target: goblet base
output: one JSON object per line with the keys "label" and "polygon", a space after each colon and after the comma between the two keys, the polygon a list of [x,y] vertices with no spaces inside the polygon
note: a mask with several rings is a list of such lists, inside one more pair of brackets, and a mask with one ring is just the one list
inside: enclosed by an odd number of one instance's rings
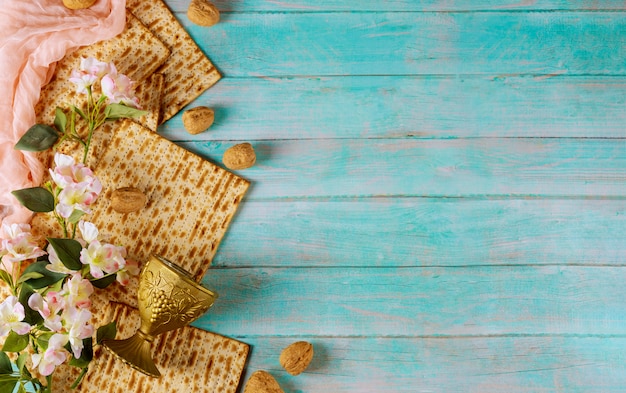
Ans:
{"label": "goblet base", "polygon": [[117,358],[139,371],[149,376],[157,378],[161,375],[154,362],[151,355],[151,340],[147,339],[146,335],[142,334],[139,330],[135,335],[127,339],[121,340],[105,340],[102,342],[103,346]]}

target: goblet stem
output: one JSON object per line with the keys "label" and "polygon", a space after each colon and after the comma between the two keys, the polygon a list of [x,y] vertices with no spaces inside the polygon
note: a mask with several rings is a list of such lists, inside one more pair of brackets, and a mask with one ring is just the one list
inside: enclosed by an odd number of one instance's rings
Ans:
{"label": "goblet stem", "polygon": [[139,329],[134,335],[127,339],[121,340],[105,340],[101,343],[119,359],[136,369],[152,377],[158,378],[161,375],[154,362],[151,355],[151,343],[154,337],[144,333]]}

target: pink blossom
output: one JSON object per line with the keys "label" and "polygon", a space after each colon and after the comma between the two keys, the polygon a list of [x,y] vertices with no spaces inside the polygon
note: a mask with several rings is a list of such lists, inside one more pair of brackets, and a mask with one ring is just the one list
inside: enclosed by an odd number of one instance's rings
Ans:
{"label": "pink blossom", "polygon": [[106,63],[98,60],[93,57],[88,58],[81,58],[81,62],[80,66],[80,70],[86,72],[98,78],[100,78],[113,70],[117,71],[112,63]]}
{"label": "pink blossom", "polygon": [[51,375],[54,371],[55,368],[67,360],[67,352],[62,349],[67,343],[69,339],[68,335],[56,333],[51,337],[48,343],[48,347],[42,356],[42,354],[32,354],[32,362],[34,367],[38,366],[38,370],[41,375],[46,376]]}
{"label": "pink blossom", "polygon": [[81,94],[88,94],[89,89],[98,79],[96,76],[82,71],[73,70],[69,79],[69,81],[76,85],[76,93]]}
{"label": "pink blossom", "polygon": [[81,220],[78,224],[79,229],[82,238],[86,243],[90,243],[96,240],[98,240],[99,232],[97,228],[93,223]]}
{"label": "pink blossom", "polygon": [[96,240],[90,243],[87,248],[85,248],[81,251],[80,258],[81,262],[86,265],[89,265],[91,274],[95,279],[102,278],[106,272],[106,274],[115,273],[126,266],[125,258],[126,252],[125,248],[101,242]]}
{"label": "pink blossom", "polygon": [[79,358],[83,348],[83,339],[93,336],[94,331],[94,326],[89,324],[92,316],[91,312],[86,308],[79,309],[72,307],[68,307],[65,311],[64,316],[65,328],[68,333],[68,338],[75,358]]}
{"label": "pink blossom", "polygon": [[117,272],[116,280],[122,285],[125,286],[129,284],[131,276],[139,275],[140,270],[138,261],[128,259],[124,268]]}
{"label": "pink blossom", "polygon": [[55,165],[55,170],[49,170],[52,179],[59,188],[63,189],[71,185],[87,186],[90,192],[98,194],[102,191],[102,185],[91,169],[82,163],[77,163],[73,157],[59,153],[55,153],[54,159]]}
{"label": "pink blossom", "polygon": [[65,302],[63,299],[58,296],[58,292],[51,291],[47,293],[45,300],[40,294],[36,292],[29,297],[28,302],[29,307],[34,310],[39,312],[39,313],[44,319],[44,326],[54,332],[59,332],[62,328],[62,321],[58,312],[64,308]]}
{"label": "pink blossom", "polygon": [[102,62],[92,57],[87,58],[81,58],[80,70],[73,70],[69,79],[69,81],[76,85],[76,92],[80,94],[87,94],[89,89],[103,76],[112,70],[115,70],[115,67],[108,63]]}
{"label": "pink blossom", "polygon": [[0,336],[3,336],[12,331],[20,335],[26,334],[30,331],[31,327],[28,323],[22,322],[25,317],[23,305],[19,303],[17,298],[14,296],[8,296],[0,305]]}
{"label": "pink blossom", "polygon": [[0,256],[4,262],[19,262],[36,258],[46,254],[39,246],[30,232],[30,226],[27,224],[19,224],[15,223],[10,225],[7,224],[3,224],[3,230],[7,238],[2,239],[2,248],[0,251]]}
{"label": "pink blossom", "polygon": [[111,103],[120,103],[138,108],[139,106],[138,100],[134,95],[134,82],[124,74],[117,74],[115,71],[103,76],[101,81],[102,93],[108,98]]}
{"label": "pink blossom", "polygon": [[83,308],[87,308],[91,306],[91,301],[89,297],[93,293],[94,289],[90,281],[84,278],[79,274],[74,274],[63,286],[63,292],[66,296],[70,307]]}
{"label": "pink blossom", "polygon": [[90,206],[95,202],[99,194],[93,191],[92,191],[88,185],[74,184],[76,185],[69,185],[60,192],[58,196],[58,203],[55,210],[60,216],[66,219],[70,217],[73,212],[77,210],[87,213],[91,212]]}

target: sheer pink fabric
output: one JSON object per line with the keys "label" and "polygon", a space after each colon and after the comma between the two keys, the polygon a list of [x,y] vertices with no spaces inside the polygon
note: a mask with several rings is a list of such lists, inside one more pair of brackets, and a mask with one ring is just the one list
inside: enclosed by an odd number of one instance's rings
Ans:
{"label": "sheer pink fabric", "polygon": [[[113,37],[123,30],[125,23],[125,0],[98,0],[91,8],[80,10],[69,10],[62,4],[62,0],[0,0],[0,87],[3,91],[0,95],[0,219],[2,223],[29,222],[32,213],[20,206],[10,191],[24,188],[38,186],[41,181],[44,169],[32,154],[14,149],[15,142],[35,123],[34,106],[39,99],[41,87],[49,80],[55,63],[67,53],[79,47]],[[0,229],[0,237],[4,236]]]}

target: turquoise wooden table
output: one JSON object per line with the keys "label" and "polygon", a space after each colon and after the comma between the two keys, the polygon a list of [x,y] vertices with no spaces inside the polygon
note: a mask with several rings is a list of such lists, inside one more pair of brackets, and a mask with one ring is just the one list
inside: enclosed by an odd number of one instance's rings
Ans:
{"label": "turquoise wooden table", "polygon": [[[216,121],[211,130],[193,137],[185,132],[179,115],[161,127],[160,134],[218,164],[225,149],[244,140],[252,143],[257,153],[257,165],[238,172],[253,184],[220,247],[204,283],[220,292],[219,302],[195,326],[236,338],[253,345],[245,378],[260,368],[272,373],[287,392],[626,392],[626,5],[625,1],[507,0],[411,1],[249,0],[215,1],[223,16],[219,24],[208,29],[191,24],[186,15],[187,0],[167,0],[170,7],[225,77],[193,104],[216,108]],[[294,378],[281,369],[277,359],[282,348],[298,339],[313,342],[316,358],[306,372]]]}

